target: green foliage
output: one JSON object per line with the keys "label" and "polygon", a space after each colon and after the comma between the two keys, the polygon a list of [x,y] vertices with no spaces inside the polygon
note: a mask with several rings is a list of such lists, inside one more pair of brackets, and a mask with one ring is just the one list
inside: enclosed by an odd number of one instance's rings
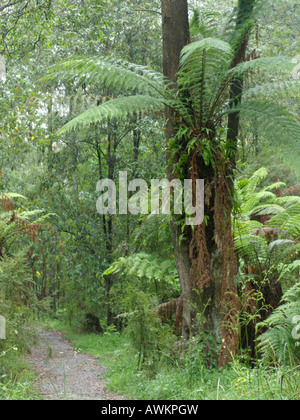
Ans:
{"label": "green foliage", "polygon": [[85,112],[67,124],[60,130],[59,134],[67,133],[79,127],[85,126],[85,125],[98,123],[108,118],[109,119],[113,114],[113,118],[122,119],[127,119],[141,112],[145,112],[163,104],[163,101],[149,96],[141,95],[136,95],[132,97],[118,98],[104,103],[100,106],[91,109]]}
{"label": "green foliage", "polygon": [[300,342],[296,338],[296,334],[298,334],[297,323],[299,326],[300,300],[300,283],[297,283],[283,295],[282,305],[272,313],[272,315],[263,323],[258,325],[258,327],[267,327],[267,331],[259,337],[259,346],[258,346],[264,360],[269,363],[278,362],[285,365],[290,364],[294,366],[299,365],[300,359]]}
{"label": "green foliage", "polygon": [[289,236],[295,239],[299,239],[300,233],[300,206],[299,197],[286,197],[286,200],[287,208],[273,217],[268,224],[271,227],[275,228],[279,228],[285,230]]}
{"label": "green foliage", "polygon": [[[238,104],[227,103],[228,93],[232,80],[241,75],[245,75],[250,71],[259,71],[263,74],[274,73],[281,71],[291,72],[294,65],[288,57],[261,58],[231,67],[234,60],[234,50],[231,45],[217,38],[206,38],[194,42],[183,48],[181,59],[181,67],[178,80],[180,95],[174,96],[174,91],[169,89],[162,76],[150,70],[118,61],[109,62],[110,73],[109,78],[106,67],[107,59],[91,58],[87,59],[83,58],[69,59],[53,67],[50,71],[48,78],[60,78],[62,74],[69,80],[74,80],[78,77],[81,82],[103,83],[105,87],[122,92],[131,93],[134,85],[137,89],[136,96],[120,97],[106,102],[98,107],[90,109],[70,122],[61,131],[68,132],[73,129],[83,127],[87,124],[101,122],[108,118],[123,118],[138,112],[150,110],[158,111],[163,104],[172,108],[175,112],[179,125],[184,127],[189,133],[194,131],[202,133],[206,131],[216,131],[222,127],[224,117],[231,113],[240,113],[242,117],[251,123],[255,122],[260,133],[271,141],[273,146],[277,148],[284,157],[291,147],[298,149],[298,141],[300,130],[297,116],[291,111],[264,98],[264,90],[260,89],[259,100],[246,100]],[[300,166],[297,159],[300,153],[294,153],[293,159],[288,153],[289,164],[296,168]],[[91,75],[85,71],[85,64],[92,67]],[[270,88],[270,81],[267,82],[266,97]],[[275,85],[273,91],[277,90]],[[74,59],[76,64],[74,68]]]}
{"label": "green foliage", "polygon": [[111,57],[107,58],[83,57],[79,56],[69,59],[67,59],[55,65],[49,69],[48,75],[41,79],[41,82],[59,78],[60,82],[66,82],[75,81],[79,84],[86,83],[92,83],[93,85],[108,86],[114,91],[134,92],[139,93],[150,94],[161,89],[164,79],[160,73],[141,65],[137,65],[133,63]]}
{"label": "green foliage", "polygon": [[190,28],[191,36],[194,37],[201,36],[205,38],[210,37],[217,35],[218,28],[217,21],[221,16],[220,12],[206,11],[201,11],[194,9],[192,18],[190,24]]}
{"label": "green foliage", "polygon": [[278,182],[260,189],[261,184],[268,174],[267,169],[261,168],[248,179],[243,178],[237,181],[236,196],[238,208],[238,213],[235,219],[234,231],[235,237],[235,246],[240,259],[240,280],[244,277],[243,271],[250,268],[254,282],[260,281],[262,285],[268,279],[281,283],[285,288],[291,281],[293,285],[299,274],[298,254],[299,250],[299,229],[300,225],[299,212],[299,196],[278,196],[271,190],[280,190],[285,184]]}
{"label": "green foliage", "polygon": [[[67,337],[74,341],[74,346],[78,351],[87,352],[95,356],[109,368],[106,377],[108,387],[110,391],[126,396],[126,398],[135,400],[162,400],[166,401],[185,400],[199,401],[210,400],[299,400],[299,370],[293,368],[280,366],[276,368],[259,365],[249,368],[238,359],[233,360],[232,364],[224,369],[209,369],[201,363],[203,356],[201,347],[196,340],[192,342],[184,364],[184,357],[183,348],[178,345],[178,352],[171,351],[168,355],[162,355],[159,365],[159,370],[151,368],[152,364],[145,364],[143,371],[137,369],[138,357],[133,357],[129,337],[118,333],[108,334],[101,336],[95,334],[79,335],[68,329]],[[51,328],[58,326],[54,323],[50,323]],[[61,324],[60,329],[66,330]]]}
{"label": "green foliage", "polygon": [[5,353],[5,364],[3,361],[3,353],[0,352],[0,400],[4,401],[25,400],[25,401],[32,400],[41,400],[42,398],[38,391],[37,391],[35,382],[37,378],[21,355],[13,348]]}
{"label": "green foliage", "polygon": [[[261,101],[249,101],[245,100],[240,107],[237,108],[241,115],[249,121],[256,124],[259,134],[268,140],[270,145],[280,152],[281,158],[297,171],[300,166],[300,162],[298,159],[300,155],[299,150],[299,144],[298,140],[300,136],[300,127],[297,115],[295,113],[280,105],[260,100]],[[292,157],[289,150],[295,150]]]}
{"label": "green foliage", "polygon": [[33,338],[30,326],[32,318],[34,312],[41,309],[41,305],[38,301],[34,293],[32,286],[32,275],[24,253],[20,253],[12,258],[6,257],[0,261],[0,314],[6,318],[6,340],[0,340],[0,400],[36,399],[36,394],[29,396],[34,390],[33,383],[33,376],[28,372],[28,368],[25,363],[21,361],[24,350],[28,350],[29,343]]}
{"label": "green foliage", "polygon": [[[16,366],[20,366],[18,360],[22,358],[22,353],[29,348],[29,343],[32,339],[30,325],[33,317],[47,308],[47,301],[40,301],[40,289],[37,278],[40,274],[32,263],[38,258],[38,246],[36,250],[30,240],[29,228],[30,224],[25,219],[34,219],[42,213],[41,211],[23,211],[19,208],[18,214],[23,215],[24,219],[18,218],[12,210],[13,204],[9,197],[13,198],[17,204],[19,199],[24,201],[24,196],[15,193],[1,196],[0,231],[0,314],[6,319],[6,339],[0,341],[0,399],[24,399],[29,397],[29,392],[32,385],[29,373],[27,378],[18,372]],[[4,196],[6,201],[2,200]]]}
{"label": "green foliage", "polygon": [[114,292],[119,296],[125,285],[130,288],[134,284],[139,289],[148,291],[155,294],[162,299],[162,297],[171,297],[175,294],[180,293],[179,287],[178,276],[174,260],[168,260],[161,258],[156,255],[151,255],[144,253],[139,253],[126,257],[122,257],[112,264],[113,265],[102,274],[105,276],[113,274],[117,274],[119,278],[119,285],[115,287],[119,290]]}
{"label": "green foliage", "polygon": [[157,306],[158,302],[148,294],[141,291],[132,290],[128,294],[128,299],[131,303],[131,311],[121,315],[128,323],[125,333],[128,337],[134,354],[137,360],[137,369],[147,371],[150,376],[154,375],[157,371],[158,365],[161,361],[171,350],[176,340],[176,336],[173,335],[171,328],[161,322],[160,318],[156,315],[154,311]]}
{"label": "green foliage", "polygon": [[[293,57],[299,54],[297,11],[300,6],[293,0],[265,2],[265,13],[257,17],[257,8],[252,12],[253,1],[243,2],[251,7],[240,11],[249,18],[243,27],[238,27],[237,1],[217,2],[213,0],[188,2],[196,8],[190,31],[195,40],[183,50],[178,82],[179,92],[175,96],[161,73],[161,19],[158,0],[142,2],[138,0],[32,1],[23,9],[23,0],[17,0],[0,15],[1,45],[6,56],[6,82],[0,81],[0,188],[20,193],[11,196],[20,208],[16,215],[31,222],[47,223],[49,229],[41,233],[44,256],[43,262],[38,244],[32,247],[28,237],[19,234],[14,223],[6,225],[11,214],[0,214],[0,235],[5,256],[0,263],[0,311],[8,320],[8,341],[0,344],[0,399],[39,398],[29,394],[30,378],[26,376],[27,367],[17,363],[20,357],[19,351],[27,346],[27,323],[30,317],[44,308],[38,298],[44,285],[51,304],[51,314],[82,332],[88,316],[97,318],[105,335],[72,335],[81,351],[93,352],[112,368],[109,374],[111,390],[122,390],[133,398],[148,399],[259,399],[268,398],[299,399],[299,372],[279,365],[275,371],[258,365],[251,370],[237,360],[226,370],[207,369],[207,359],[201,337],[194,338],[188,346],[175,345],[172,333],[152,314],[158,305],[180,295],[168,218],[100,217],[95,213],[96,183],[100,176],[116,179],[117,171],[127,169],[130,175],[145,179],[165,177],[165,152],[163,112],[165,104],[174,110],[178,133],[170,146],[171,152],[179,155],[178,174],[188,163],[189,154],[198,149],[207,166],[214,166],[216,154],[226,162],[230,152],[225,140],[228,114],[239,111],[242,117],[239,146],[247,179],[239,180],[236,201],[239,211],[235,226],[235,238],[240,270],[239,281],[256,284],[255,300],[262,304],[262,288],[272,279],[285,286],[299,280],[299,197],[278,196],[284,185],[295,186],[293,168],[299,173],[298,80],[292,80]],[[299,316],[298,303],[288,298],[269,325],[270,338],[261,341],[268,360],[285,363],[299,361],[299,356],[290,340],[293,316]],[[234,53],[255,22],[257,26],[249,40],[249,60],[232,69]],[[235,108],[228,98],[232,79],[244,76],[243,101]],[[117,328],[126,327],[127,337],[113,332],[116,326],[108,326],[106,317],[110,304]],[[254,313],[244,314],[239,327],[259,320],[264,305]],[[33,251],[30,267],[25,255],[30,245]],[[244,275],[249,265],[255,265],[255,274]],[[257,169],[268,164],[269,172]]]}

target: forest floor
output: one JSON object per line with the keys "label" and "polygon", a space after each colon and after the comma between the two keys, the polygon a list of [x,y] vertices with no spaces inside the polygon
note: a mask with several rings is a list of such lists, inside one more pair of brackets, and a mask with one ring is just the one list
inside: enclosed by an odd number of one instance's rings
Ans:
{"label": "forest floor", "polygon": [[104,376],[107,369],[105,366],[101,366],[100,361],[92,355],[80,353],[75,350],[71,342],[66,339],[64,333],[55,331],[49,331],[41,327],[36,327],[37,343],[31,349],[31,354],[27,357],[27,361],[32,367],[37,377],[37,387],[44,400],[121,400],[125,398],[111,394],[107,391]]}

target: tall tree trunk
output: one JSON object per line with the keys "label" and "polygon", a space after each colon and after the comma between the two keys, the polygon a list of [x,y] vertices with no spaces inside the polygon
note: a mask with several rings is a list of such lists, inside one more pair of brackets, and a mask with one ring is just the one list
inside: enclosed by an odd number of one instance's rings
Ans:
{"label": "tall tree trunk", "polygon": [[[238,5],[238,13],[235,30],[232,37],[231,42],[235,50],[235,56],[232,64],[232,68],[245,61],[250,32],[253,28],[254,22],[251,18],[255,6],[256,0],[239,0]],[[240,124],[240,116],[239,112],[229,114],[228,123],[227,146],[228,156],[232,164],[235,168],[237,155],[237,146]],[[231,104],[235,107],[241,103],[244,85],[244,76],[238,76],[232,80],[230,92],[230,98]]]}
{"label": "tall tree trunk", "polygon": [[[229,362],[238,349],[238,333],[237,329],[239,305],[237,289],[235,283],[235,278],[237,271],[237,262],[235,257],[231,221],[232,204],[231,189],[228,180],[231,170],[224,167],[222,162],[216,162],[216,167],[206,165],[201,155],[201,151],[197,151],[190,156],[186,169],[186,173],[192,180],[205,179],[205,214],[207,222],[193,228],[185,229],[186,242],[179,241],[181,234],[181,227],[171,223],[175,257],[181,285],[183,306],[183,326],[182,333],[184,338],[188,338],[191,334],[203,332],[203,339],[214,344],[210,348],[215,349],[221,366]],[[162,0],[163,40],[164,73],[173,83],[173,88],[176,89],[176,75],[178,71],[181,50],[189,42],[189,29],[187,0]],[[166,111],[169,116],[166,132],[167,144],[176,132],[172,111],[168,108]],[[176,156],[171,163],[169,152],[167,158],[167,171],[169,180],[175,177],[173,167],[180,157]],[[239,120],[235,119],[235,130],[238,130]],[[212,132],[210,140],[213,144],[215,136]]]}
{"label": "tall tree trunk", "polygon": [[[173,87],[175,90],[181,50],[189,41],[189,32],[188,5],[186,0],[162,0],[162,15],[163,47],[163,72],[166,77],[173,82]],[[171,221],[171,228],[176,264],[181,287],[183,302],[183,322],[182,333],[185,339],[189,337],[191,325],[191,312],[189,306],[191,298],[191,293],[189,285],[189,275],[191,267],[189,256],[188,244],[185,242],[180,242],[181,228]],[[168,145],[170,140],[176,133],[175,124],[173,118],[173,113],[170,108],[166,108],[166,113],[169,117],[167,122],[166,131],[166,140]],[[170,161],[170,154],[167,150],[167,175],[169,180],[174,179],[173,166],[179,159],[176,155],[171,163]]]}

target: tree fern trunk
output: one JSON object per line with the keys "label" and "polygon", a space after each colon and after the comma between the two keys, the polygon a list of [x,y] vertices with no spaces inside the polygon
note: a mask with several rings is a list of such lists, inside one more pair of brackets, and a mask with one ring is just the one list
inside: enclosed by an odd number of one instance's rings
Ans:
{"label": "tree fern trunk", "polygon": [[[238,304],[237,291],[234,280],[237,270],[231,226],[231,204],[230,189],[227,184],[226,173],[221,169],[206,165],[200,154],[195,154],[190,159],[185,169],[188,176],[193,179],[205,179],[205,212],[208,222],[185,231],[186,241],[180,243],[181,227],[172,223],[172,232],[175,256],[182,291],[183,311],[182,336],[186,338],[193,334],[209,332],[203,339],[214,338],[212,348],[218,349],[217,355],[222,366],[231,360],[231,354],[235,354],[238,346],[237,321]],[[189,40],[188,10],[187,1],[162,0],[163,35],[164,55],[164,75],[174,82],[173,86],[176,90],[176,75],[179,65],[180,52]],[[166,131],[167,143],[173,137],[176,131],[171,109],[166,109],[169,119]],[[179,156],[175,156],[173,162],[168,162],[171,155],[167,154],[168,164],[167,169],[169,181],[174,177],[173,169],[174,163],[178,162]],[[201,318],[202,325],[196,322]],[[221,349],[222,338],[224,343]]]}

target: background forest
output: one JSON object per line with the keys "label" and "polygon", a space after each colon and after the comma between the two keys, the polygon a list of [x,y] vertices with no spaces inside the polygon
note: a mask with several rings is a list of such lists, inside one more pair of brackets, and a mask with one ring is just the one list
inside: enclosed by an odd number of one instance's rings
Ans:
{"label": "background forest", "polygon": [[[177,87],[165,86],[167,29],[163,24],[168,1],[112,0],[3,0],[0,11],[0,313],[7,321],[7,340],[0,340],[0,399],[37,399],[33,376],[23,358],[31,344],[36,324],[67,331],[77,348],[102,358],[108,367],[109,389],[137,399],[299,399],[300,327],[300,170],[299,124],[300,6],[296,0],[279,1],[227,0],[189,1],[189,44],[182,52]],[[207,204],[203,228],[208,239],[205,246],[198,241],[202,232],[190,230],[171,215],[99,215],[96,209],[98,180],[108,178],[118,183],[120,171],[127,171],[129,179],[170,179],[172,173],[182,177],[200,175],[215,185],[214,201]],[[223,278],[226,290],[218,300],[218,292],[207,287],[205,275]],[[190,258],[189,278],[185,279],[180,261],[186,251]],[[222,221],[211,211],[219,206],[225,208]],[[242,52],[242,57],[233,64],[231,52]],[[235,122],[238,126],[234,137],[227,134]],[[171,128],[166,113],[175,124]]]}

